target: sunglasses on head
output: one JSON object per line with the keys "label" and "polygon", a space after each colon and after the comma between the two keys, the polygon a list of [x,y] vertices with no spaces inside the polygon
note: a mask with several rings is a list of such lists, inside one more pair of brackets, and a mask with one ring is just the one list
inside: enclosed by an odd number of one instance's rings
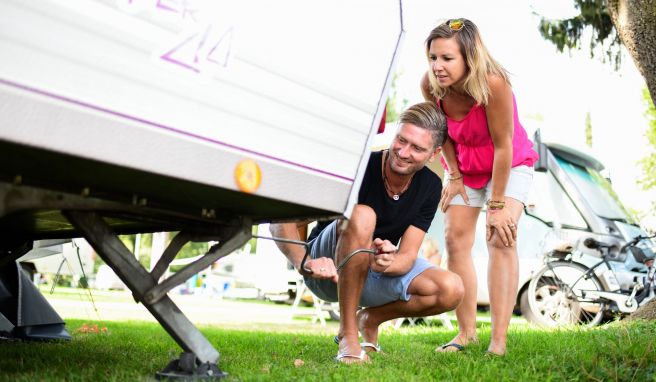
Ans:
{"label": "sunglasses on head", "polygon": [[461,19],[451,19],[446,22],[446,25],[453,31],[460,31],[464,26],[464,21]]}

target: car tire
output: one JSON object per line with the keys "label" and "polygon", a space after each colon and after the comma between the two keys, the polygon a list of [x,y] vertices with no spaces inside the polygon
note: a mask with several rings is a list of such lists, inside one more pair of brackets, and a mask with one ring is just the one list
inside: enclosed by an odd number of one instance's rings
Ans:
{"label": "car tire", "polygon": [[528,287],[524,287],[520,295],[519,302],[520,311],[522,316],[530,323],[538,325],[541,324],[539,320],[531,310],[530,305],[528,298]]}

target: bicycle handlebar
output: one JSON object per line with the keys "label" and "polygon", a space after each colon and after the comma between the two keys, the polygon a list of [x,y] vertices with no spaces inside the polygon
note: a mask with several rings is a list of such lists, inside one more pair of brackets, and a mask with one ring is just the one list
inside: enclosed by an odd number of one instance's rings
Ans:
{"label": "bicycle handlebar", "polygon": [[620,248],[620,252],[624,251],[628,248],[636,245],[643,240],[655,238],[656,236],[656,235],[648,236],[646,236],[638,235],[624,245]]}

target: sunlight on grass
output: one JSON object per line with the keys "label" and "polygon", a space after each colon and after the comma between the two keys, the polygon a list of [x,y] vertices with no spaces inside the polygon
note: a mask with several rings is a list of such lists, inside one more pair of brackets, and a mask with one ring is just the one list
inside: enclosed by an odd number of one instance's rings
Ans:
{"label": "sunlight on grass", "polygon": [[[509,354],[502,358],[485,356],[485,349],[489,339],[489,325],[482,325],[480,332],[481,342],[458,354],[436,354],[435,347],[451,339],[455,333],[438,326],[403,327],[399,330],[385,329],[379,339],[385,354],[374,354],[372,363],[362,366],[345,366],[332,361],[338,349],[328,334],[278,332],[254,330],[231,330],[205,326],[200,329],[221,353],[220,368],[231,374],[226,381],[274,380],[415,381],[440,380],[534,380],[547,381],[610,380],[643,381],[656,379],[654,338],[656,329],[653,323],[634,322],[630,323],[613,323],[592,329],[576,328],[545,330],[527,326],[513,326],[509,338]],[[143,322],[105,322],[108,333],[75,333],[86,321],[69,320],[68,327],[74,336],[73,341],[60,343],[38,343],[4,342],[0,348],[0,381],[115,380],[151,380],[155,372],[163,368],[169,360],[178,356],[181,350],[158,324]],[[303,360],[303,366],[295,366],[295,360]]]}

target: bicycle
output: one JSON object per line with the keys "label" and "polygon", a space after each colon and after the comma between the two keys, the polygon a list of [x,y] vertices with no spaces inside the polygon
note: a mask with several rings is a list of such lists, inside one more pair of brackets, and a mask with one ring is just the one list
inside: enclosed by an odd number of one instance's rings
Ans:
{"label": "bicycle", "polygon": [[[545,266],[533,275],[528,286],[528,300],[532,316],[530,320],[544,326],[558,326],[576,324],[591,326],[599,325],[607,316],[614,313],[624,315],[632,313],[639,307],[654,299],[656,294],[654,255],[653,249],[645,245],[639,246],[642,241],[656,237],[639,235],[620,248],[616,245],[604,243],[591,238],[584,239],[583,246],[597,250],[602,259],[591,266],[585,264],[582,257],[589,256],[578,251],[568,250],[560,251],[556,250],[545,255]],[[611,261],[617,261],[618,254],[631,253],[636,260],[648,268],[642,279],[635,277],[629,288],[621,288]]]}

